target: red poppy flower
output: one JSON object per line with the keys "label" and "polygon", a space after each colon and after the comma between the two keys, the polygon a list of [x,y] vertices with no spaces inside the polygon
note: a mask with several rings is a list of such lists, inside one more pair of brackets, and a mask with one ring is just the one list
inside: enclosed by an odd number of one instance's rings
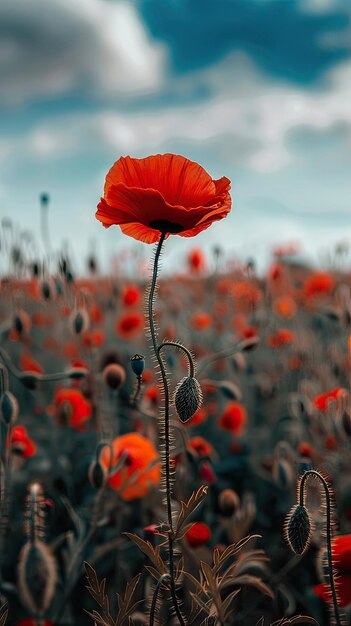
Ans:
{"label": "red poppy flower", "polygon": [[214,181],[201,166],[179,155],[167,154],[159,154],[141,159],[122,157],[113,165],[106,177],[104,196],[98,206],[96,216],[106,228],[117,224],[125,234],[146,243],[153,243],[159,240],[160,232],[188,237],[193,236],[206,229],[214,222],[226,217],[231,208],[230,181],[225,177]]}
{"label": "red poppy flower", "polygon": [[203,545],[207,543],[211,538],[211,532],[209,528],[206,523],[200,522],[195,522],[186,533],[185,536],[189,545],[192,547],[198,547]]}
{"label": "red poppy flower", "polygon": [[21,425],[13,427],[11,434],[11,440],[10,444],[12,449],[18,450],[25,459],[29,458],[35,455],[37,449],[35,444],[28,434],[26,427]]}
{"label": "red poppy flower", "polygon": [[56,416],[60,422],[62,419],[75,429],[81,431],[86,429],[86,422],[92,418],[92,406],[89,400],[87,400],[80,390],[75,388],[70,388],[68,389],[61,389],[56,392],[54,400]]}
{"label": "red poppy flower", "polygon": [[122,337],[126,339],[132,338],[137,335],[143,330],[144,324],[144,317],[141,313],[137,312],[124,313],[117,321],[116,324],[116,332]]}
{"label": "red poppy flower", "polygon": [[84,334],[83,341],[84,345],[88,348],[95,347],[99,347],[103,345],[106,339],[105,333],[103,330],[99,329],[94,329],[90,331],[88,331]]}
{"label": "red poppy flower", "polygon": [[[124,462],[120,468],[114,473],[113,470],[108,482],[111,487],[118,492],[121,498],[125,500],[131,500],[143,497],[149,493],[151,486],[159,484],[160,476],[160,464],[158,463],[159,455],[152,442],[141,434],[137,433],[129,433],[116,438],[112,443],[112,467],[117,465],[122,456],[126,456]],[[105,447],[101,456],[101,462],[107,469],[110,464],[110,449]]]}
{"label": "red poppy flower", "polygon": [[303,294],[306,298],[310,298],[328,295],[334,287],[335,281],[332,275],[328,273],[324,272],[315,272],[308,277],[305,281],[303,287]]}
{"label": "red poppy flower", "polygon": [[329,404],[335,401],[344,396],[347,392],[346,390],[340,387],[338,387],[319,395],[314,398],[313,403],[316,408],[321,411],[327,411]]}
{"label": "red poppy flower", "polygon": [[124,289],[122,296],[123,304],[126,306],[132,306],[137,305],[140,301],[141,297],[141,293],[139,288],[135,285],[127,285]]}
{"label": "red poppy flower", "polygon": [[44,373],[44,371],[42,367],[31,355],[26,353],[22,353],[20,357],[20,368],[23,372],[27,372],[39,374],[40,375]]}
{"label": "red poppy flower", "polygon": [[190,269],[194,272],[200,272],[204,270],[206,266],[205,258],[204,254],[201,249],[194,249],[189,252],[188,257],[188,264]]}
{"label": "red poppy flower", "polygon": [[212,322],[212,318],[210,314],[206,313],[200,313],[193,315],[191,318],[191,324],[194,329],[199,330],[205,330],[209,328],[211,326]]}
{"label": "red poppy flower", "polygon": [[247,413],[245,407],[241,403],[237,402],[229,402],[227,405],[225,410],[219,419],[219,426],[223,429],[229,431],[234,434],[238,436],[242,434],[244,428],[247,420]]}
{"label": "red poppy flower", "polygon": [[271,347],[277,349],[289,344],[293,343],[295,338],[295,334],[290,330],[285,328],[281,328],[274,334],[268,336],[267,340],[267,344]]}
{"label": "red poppy flower", "polygon": [[[341,607],[348,606],[351,602],[351,534],[345,535],[337,536],[332,539],[332,556],[333,564],[337,574],[336,587],[338,602]],[[332,598],[330,586],[327,583],[323,583],[314,587],[315,594],[331,605],[332,602]]]}
{"label": "red poppy flower", "polygon": [[194,453],[201,457],[205,457],[209,456],[213,453],[213,449],[212,445],[201,436],[196,436],[189,439],[187,443],[187,448]]}

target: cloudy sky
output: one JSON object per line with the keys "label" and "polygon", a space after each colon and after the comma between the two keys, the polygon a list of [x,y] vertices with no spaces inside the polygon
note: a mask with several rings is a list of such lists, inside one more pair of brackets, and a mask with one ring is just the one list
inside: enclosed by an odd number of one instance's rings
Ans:
{"label": "cloudy sky", "polygon": [[[160,152],[177,152],[201,163],[215,178],[226,174],[232,181],[233,210],[229,217],[198,237],[196,243],[209,250],[217,243],[242,258],[253,256],[263,260],[273,244],[299,240],[307,256],[316,256],[339,240],[351,240],[351,0],[77,0],[1,0],[0,11],[0,213],[36,233],[40,250],[40,219],[38,198],[41,191],[49,192],[51,241],[56,248],[68,240],[76,259],[82,259],[93,244],[103,260],[130,244],[116,226],[106,231],[93,217],[107,170],[120,155],[144,156]],[[190,244],[188,240],[174,237],[168,244],[172,264]]]}

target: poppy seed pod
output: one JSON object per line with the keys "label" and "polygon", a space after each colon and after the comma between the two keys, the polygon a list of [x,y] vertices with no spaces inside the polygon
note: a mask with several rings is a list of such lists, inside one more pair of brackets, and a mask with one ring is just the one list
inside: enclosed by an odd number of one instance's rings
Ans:
{"label": "poppy seed pod", "polygon": [[119,389],[125,383],[126,377],[125,369],[121,365],[117,364],[110,364],[105,367],[102,374],[104,382],[110,389],[115,390]]}
{"label": "poppy seed pod", "polygon": [[13,394],[9,391],[5,391],[2,395],[0,401],[0,414],[5,423],[8,425],[15,422],[18,416],[19,409],[17,400]]}
{"label": "poppy seed pod", "polygon": [[302,555],[308,547],[312,531],[312,526],[310,516],[307,508],[303,505],[297,503],[290,511],[286,520],[285,533],[288,544],[293,552],[298,555]]}
{"label": "poppy seed pod", "polygon": [[137,377],[137,378],[141,378],[142,375],[145,367],[145,360],[144,356],[137,354],[135,354],[130,360],[132,370]]}
{"label": "poppy seed pod", "polygon": [[200,407],[202,402],[202,394],[199,382],[193,377],[187,376],[180,381],[175,391],[174,402],[180,420],[184,423],[190,419]]}
{"label": "poppy seed pod", "polygon": [[237,493],[231,489],[225,489],[219,494],[218,503],[221,514],[225,517],[231,517],[240,507],[240,499]]}

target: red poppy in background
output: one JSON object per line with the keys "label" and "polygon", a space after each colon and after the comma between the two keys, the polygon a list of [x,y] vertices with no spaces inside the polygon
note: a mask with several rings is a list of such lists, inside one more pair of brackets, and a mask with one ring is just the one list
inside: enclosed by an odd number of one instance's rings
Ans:
{"label": "red poppy in background", "polygon": [[241,435],[243,431],[246,424],[247,418],[247,413],[245,407],[241,403],[232,401],[228,403],[225,410],[222,414],[219,419],[219,426],[223,429],[229,431],[237,436]]}
{"label": "red poppy in background", "polygon": [[28,432],[25,426],[20,425],[13,427],[11,434],[11,440],[10,444],[11,448],[19,451],[23,457],[23,458],[27,459],[35,455],[37,449],[35,444],[31,438],[29,437]]}
{"label": "red poppy in background", "polygon": [[335,280],[331,274],[324,272],[316,272],[307,277],[303,286],[303,295],[307,298],[311,298],[328,295],[333,289],[335,285]]}
{"label": "red poppy in background", "polygon": [[130,306],[138,305],[141,299],[141,292],[138,286],[136,285],[127,285],[124,289],[122,296],[122,300],[124,305],[129,307]]}
{"label": "red poppy in background", "polygon": [[[339,604],[342,607],[348,606],[351,602],[351,534],[337,536],[332,539],[332,555],[333,565],[336,571],[336,590]],[[315,594],[331,605],[332,603],[332,597],[330,585],[325,582],[314,587]]]}
{"label": "red poppy in background", "polygon": [[[151,486],[159,484],[160,476],[160,464],[158,463],[159,455],[152,442],[141,434],[137,433],[129,433],[116,438],[112,443],[112,467],[117,465],[123,455],[126,457],[121,465],[109,478],[108,482],[111,487],[118,492],[121,498],[125,500],[131,500],[145,496],[149,493]],[[105,447],[101,456],[101,463],[108,469],[110,465],[110,449]]]}
{"label": "red poppy in background", "polygon": [[86,430],[86,423],[92,418],[92,406],[90,401],[86,399],[80,390],[75,388],[69,388],[67,389],[61,389],[56,392],[54,401],[56,417],[60,420],[64,419],[71,426],[77,430]]}
{"label": "red poppy in background", "polygon": [[324,411],[328,410],[329,404],[332,402],[342,398],[347,394],[346,390],[340,387],[338,387],[326,392],[321,394],[315,397],[313,401],[313,405],[320,411]]}
{"label": "red poppy in background", "polygon": [[268,336],[267,340],[267,344],[271,347],[277,349],[290,344],[294,342],[295,336],[294,332],[288,329],[284,328],[279,328],[275,334]]}
{"label": "red poppy in background", "polygon": [[196,436],[189,439],[187,443],[187,448],[198,456],[203,457],[211,456],[213,452],[213,448],[211,444],[201,436]]}
{"label": "red poppy in background", "polygon": [[119,225],[123,233],[146,243],[153,243],[159,240],[161,232],[187,237],[194,236],[206,229],[214,222],[226,217],[231,208],[230,181],[225,177],[214,181],[201,166],[182,156],[170,154],[159,154],[141,159],[122,157],[113,165],[106,177],[104,195],[97,208],[96,217],[107,227]]}
{"label": "red poppy in background", "polygon": [[192,547],[199,547],[207,543],[211,538],[211,532],[209,528],[206,523],[200,522],[195,522],[186,533],[185,536],[189,545]]}
{"label": "red poppy in background", "polygon": [[26,353],[22,353],[20,357],[20,368],[23,372],[27,372],[39,374],[40,375],[44,373],[44,369],[43,368],[30,354]]}
{"label": "red poppy in background", "polygon": [[137,335],[143,330],[144,324],[144,317],[141,313],[137,312],[130,312],[122,315],[117,321],[115,326],[117,334],[126,339],[132,338]]}
{"label": "red poppy in background", "polygon": [[205,330],[209,328],[211,326],[212,322],[212,317],[210,314],[206,313],[200,313],[193,315],[191,318],[191,324],[194,329],[199,330]]}
{"label": "red poppy in background", "polygon": [[197,272],[198,273],[204,270],[206,266],[205,258],[204,254],[201,249],[196,248],[190,251],[188,255],[188,263],[189,267],[193,272]]}

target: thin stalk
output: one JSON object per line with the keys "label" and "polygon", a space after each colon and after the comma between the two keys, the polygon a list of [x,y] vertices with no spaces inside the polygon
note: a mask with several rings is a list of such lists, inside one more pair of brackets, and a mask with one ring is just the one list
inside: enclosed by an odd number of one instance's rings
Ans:
{"label": "thin stalk", "polygon": [[160,354],[161,350],[165,347],[170,346],[175,348],[184,352],[188,359],[189,367],[189,375],[192,379],[193,378],[195,373],[195,365],[190,351],[184,346],[183,345],[173,341],[163,341],[158,347],[158,353]]}
{"label": "thin stalk", "polygon": [[164,391],[164,443],[165,447],[164,458],[162,459],[166,485],[166,506],[169,530],[168,535],[169,570],[171,594],[175,612],[181,626],[186,626],[180,610],[176,593],[174,566],[174,548],[173,544],[174,538],[171,497],[171,478],[170,455],[170,429],[169,400],[169,391],[166,372],[164,363],[159,351],[153,316],[153,308],[161,250],[167,233],[162,232],[157,247],[154,262],[148,304],[148,311],[150,335],[155,356],[159,365]]}
{"label": "thin stalk", "polygon": [[167,579],[169,579],[169,575],[167,574],[163,574],[158,580],[156,585],[152,599],[152,601],[150,611],[150,615],[149,626],[154,626],[155,613],[156,609],[157,600],[162,584],[166,582]]}
{"label": "thin stalk", "polygon": [[304,488],[307,478],[313,475],[319,479],[323,486],[325,492],[326,502],[326,533],[328,564],[328,573],[329,577],[335,616],[335,620],[336,626],[341,626],[341,622],[340,617],[336,592],[333,569],[331,542],[331,499],[328,484],[320,473],[314,470],[307,470],[303,475],[301,479],[299,491],[299,505],[304,506]]}

